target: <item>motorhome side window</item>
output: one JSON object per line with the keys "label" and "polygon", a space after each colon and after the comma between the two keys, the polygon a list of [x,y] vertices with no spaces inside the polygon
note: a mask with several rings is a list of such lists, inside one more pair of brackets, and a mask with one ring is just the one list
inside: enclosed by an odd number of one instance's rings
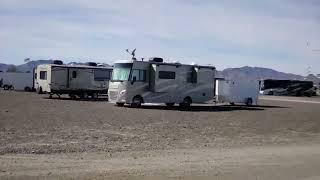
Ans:
{"label": "motorhome side window", "polygon": [[77,73],[78,72],[74,71],[72,73],[72,78],[77,78]]}
{"label": "motorhome side window", "polygon": [[175,72],[167,71],[159,71],[159,79],[175,79]]}
{"label": "motorhome side window", "polygon": [[94,80],[97,81],[101,81],[110,80],[111,76],[111,71],[109,70],[103,70],[98,69],[94,70]]}
{"label": "motorhome side window", "polygon": [[146,70],[142,70],[134,69],[132,71],[131,80],[133,80],[135,76],[136,80],[137,81],[142,81],[142,82],[146,81]]}
{"label": "motorhome side window", "polygon": [[42,80],[46,80],[47,78],[47,71],[40,71],[40,79]]}

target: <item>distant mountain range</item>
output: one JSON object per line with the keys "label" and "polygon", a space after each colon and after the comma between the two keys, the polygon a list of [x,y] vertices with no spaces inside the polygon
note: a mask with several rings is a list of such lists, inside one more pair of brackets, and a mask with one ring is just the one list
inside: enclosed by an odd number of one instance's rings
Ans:
{"label": "distant mountain range", "polygon": [[[255,80],[268,79],[279,79],[300,80],[305,80],[312,81],[316,84],[320,84],[320,78],[312,74],[309,75],[305,77],[303,76],[290,73],[287,73],[281,72],[271,69],[259,67],[255,67],[243,66],[245,67],[235,68],[228,68],[218,72],[219,76],[219,77],[223,77],[227,79],[251,79]],[[20,72],[24,72],[33,71],[31,70],[40,64],[49,64],[53,62],[50,60],[39,60],[37,61],[30,61],[24,64],[16,66],[16,70]],[[13,65],[4,64],[0,63],[0,71],[6,72],[8,68]],[[69,65],[83,65],[86,63],[76,62],[70,62]],[[101,64],[108,67],[110,67],[110,65],[108,64]]]}

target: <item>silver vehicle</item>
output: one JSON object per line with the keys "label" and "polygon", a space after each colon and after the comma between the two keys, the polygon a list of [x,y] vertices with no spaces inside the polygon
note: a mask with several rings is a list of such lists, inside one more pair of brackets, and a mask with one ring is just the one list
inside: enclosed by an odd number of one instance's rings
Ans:
{"label": "silver vehicle", "polygon": [[33,88],[33,73],[31,72],[24,73],[20,72],[0,72],[0,88],[2,88],[5,90],[10,90],[27,91],[31,91]]}
{"label": "silver vehicle", "polygon": [[85,66],[83,65],[75,65],[77,66],[69,65],[65,65],[61,62],[58,61],[53,64],[38,65],[35,71],[35,88],[38,93],[49,93],[51,98],[54,93],[59,96],[63,94],[69,94],[70,98],[75,98],[79,97],[82,98],[86,98],[90,96],[93,98],[97,98],[100,93],[106,94],[108,87],[108,83],[111,77],[112,69],[107,67],[97,67],[95,63],[91,63]]}
{"label": "silver vehicle", "polygon": [[243,104],[245,104],[249,106],[252,105],[257,105],[259,92],[259,81],[255,80],[245,79],[241,79],[237,78],[239,79],[234,80],[216,79],[216,86],[215,90],[216,100],[217,103],[229,103],[233,105],[238,103]]}
{"label": "silver vehicle", "polygon": [[121,107],[125,104],[129,104],[133,107],[139,107],[144,103],[164,103],[168,106],[174,106],[176,103],[183,107],[188,107],[193,103],[212,103],[214,100],[214,90],[215,84],[214,79],[215,71],[215,67],[211,66],[188,65],[177,63],[165,63],[162,58],[152,58],[148,61],[127,60],[117,61],[114,65],[112,78],[109,83],[108,96],[110,102],[115,103]]}

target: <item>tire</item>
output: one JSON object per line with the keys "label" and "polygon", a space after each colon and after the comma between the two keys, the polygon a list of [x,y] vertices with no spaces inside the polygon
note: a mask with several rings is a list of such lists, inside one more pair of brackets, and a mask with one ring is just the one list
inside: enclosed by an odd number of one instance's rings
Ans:
{"label": "tire", "polygon": [[123,107],[125,103],[118,103],[117,101],[116,106],[121,107]]}
{"label": "tire", "polygon": [[77,99],[76,95],[74,94],[69,94],[69,97],[74,100]]}
{"label": "tire", "polygon": [[27,87],[24,88],[24,91],[29,92],[31,92],[31,88],[27,86]]}
{"label": "tire", "polygon": [[174,103],[164,103],[167,105],[165,106],[172,107],[176,104]]}
{"label": "tire", "polygon": [[98,99],[98,93],[92,93],[91,98],[94,99]]}
{"label": "tire", "polygon": [[42,87],[38,87],[36,90],[37,93],[39,94],[43,94],[43,92]]}
{"label": "tire", "polygon": [[178,105],[182,108],[189,108],[191,106],[192,102],[192,101],[190,97],[185,97],[187,98],[184,98],[183,102]]}
{"label": "tire", "polygon": [[9,85],[3,85],[3,89],[5,90],[9,90]]}
{"label": "tire", "polygon": [[133,108],[137,108],[141,107],[141,105],[143,102],[142,98],[139,96],[135,96],[133,99],[131,104],[129,105]]}
{"label": "tire", "polygon": [[246,103],[244,103],[248,106],[252,106],[253,102],[252,98],[247,98]]}
{"label": "tire", "polygon": [[12,85],[8,86],[11,87],[9,89],[13,91],[14,90],[14,86]]}

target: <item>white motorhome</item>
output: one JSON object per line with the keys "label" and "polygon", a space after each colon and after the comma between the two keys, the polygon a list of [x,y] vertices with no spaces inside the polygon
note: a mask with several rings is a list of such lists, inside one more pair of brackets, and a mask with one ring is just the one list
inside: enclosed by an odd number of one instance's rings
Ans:
{"label": "white motorhome", "polygon": [[249,106],[252,105],[256,105],[258,100],[259,90],[259,81],[257,80],[241,79],[231,80],[227,80],[223,78],[218,78],[220,79],[216,79],[216,87],[215,91],[216,97],[216,102],[219,103],[229,103],[233,105],[237,103],[245,104]]}
{"label": "white motorhome", "polygon": [[113,73],[111,81],[109,83],[108,95],[109,101],[121,106],[125,104],[129,104],[133,107],[139,107],[143,103],[164,103],[168,106],[172,106],[177,103],[183,107],[188,107],[192,103],[212,103],[214,100],[214,83],[215,67],[211,66],[188,65],[177,63],[164,63],[162,58],[153,58],[148,61],[127,60],[117,61],[114,65]]}
{"label": "white motorhome", "polygon": [[68,94],[72,98],[80,97],[81,98],[87,98],[89,95],[93,98],[97,98],[99,94],[107,94],[108,87],[108,83],[110,79],[112,71],[112,68],[106,67],[98,67],[92,63],[88,66],[80,65],[73,66],[69,65],[65,65],[61,62],[58,61],[53,64],[48,64],[38,65],[35,71],[35,88],[38,93],[49,93],[51,98],[54,93],[59,96],[63,94]]}
{"label": "white motorhome", "polygon": [[10,90],[27,91],[31,91],[33,88],[33,73],[13,72],[0,72],[0,87],[1,87],[5,90]]}

